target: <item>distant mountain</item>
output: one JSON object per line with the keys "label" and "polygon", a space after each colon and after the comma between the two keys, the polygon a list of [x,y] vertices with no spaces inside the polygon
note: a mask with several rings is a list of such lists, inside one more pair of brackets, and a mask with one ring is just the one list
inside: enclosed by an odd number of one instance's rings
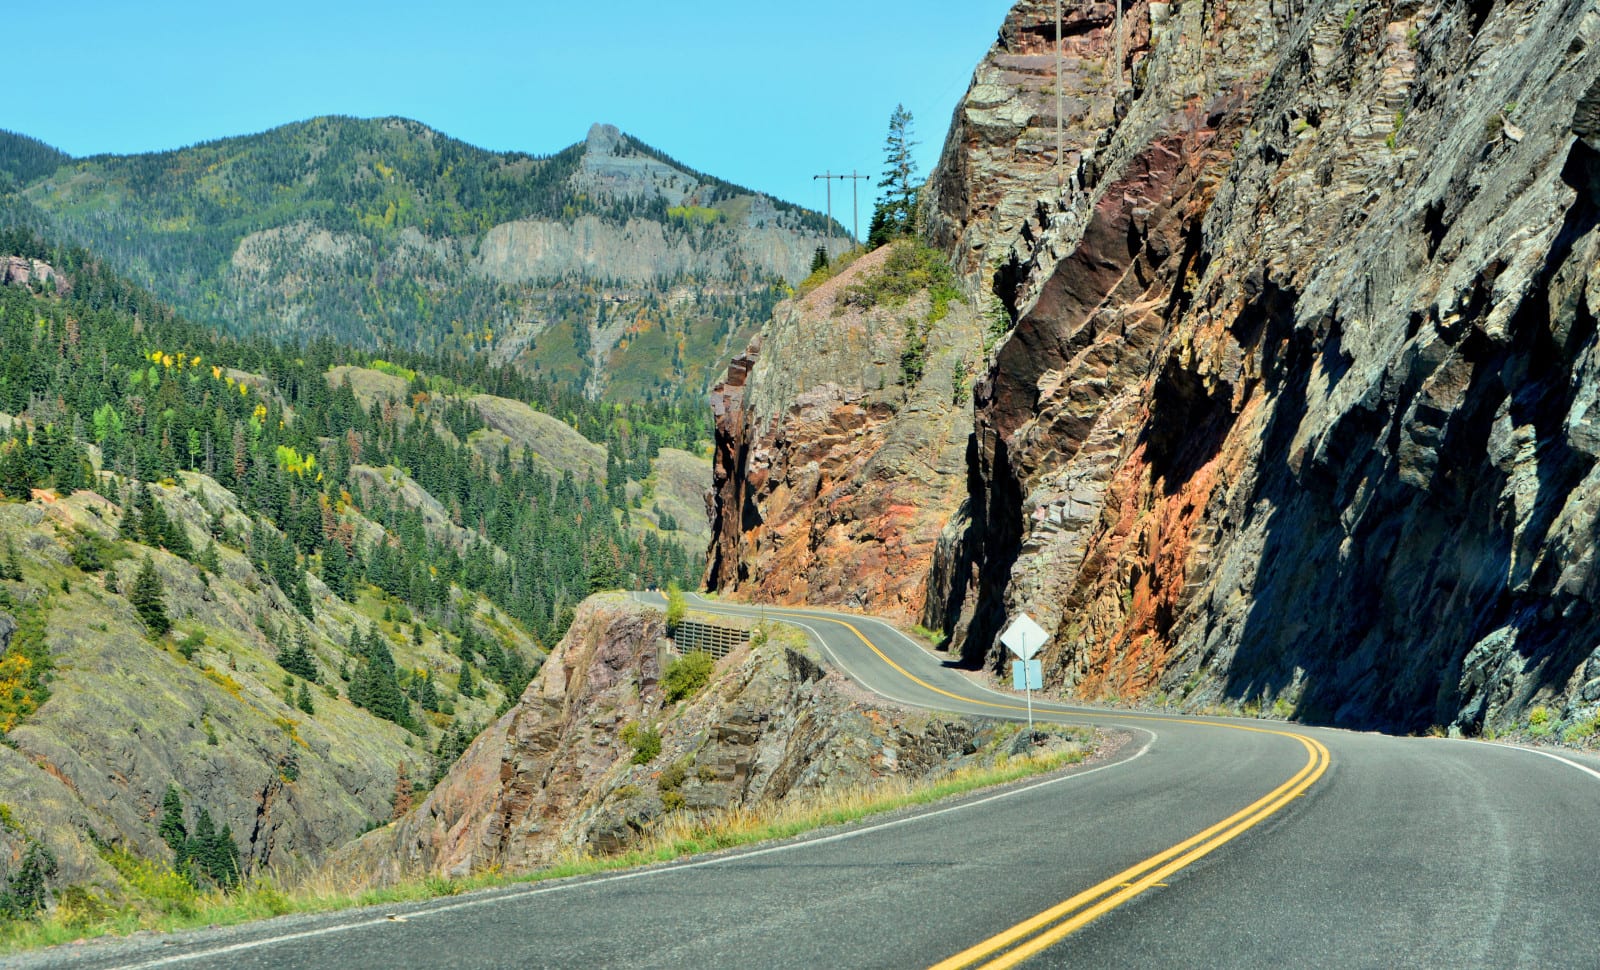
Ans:
{"label": "distant mountain", "polygon": [[71,156],[39,140],[7,130],[0,130],[0,171],[18,183],[25,183],[56,171],[59,167],[71,161]]}
{"label": "distant mountain", "polygon": [[610,126],[595,125],[585,141],[546,157],[481,150],[408,120],[326,117],[173,151],[75,160],[19,135],[0,140],[0,164],[24,185],[18,203],[37,212],[55,233],[90,247],[190,317],[233,333],[300,339],[323,335],[367,347],[404,346],[426,352],[481,354],[601,395],[633,399],[702,392],[715,368],[752,333],[830,234],[823,216],[695,171]]}

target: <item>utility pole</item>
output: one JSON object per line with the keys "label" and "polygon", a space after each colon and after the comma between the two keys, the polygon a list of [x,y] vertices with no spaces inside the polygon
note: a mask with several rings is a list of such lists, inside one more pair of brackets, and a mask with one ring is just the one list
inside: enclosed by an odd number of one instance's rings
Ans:
{"label": "utility pole", "polygon": [[860,244],[858,198],[857,183],[870,177],[856,173],[854,168],[850,174],[834,174],[830,171],[820,175],[814,175],[813,178],[826,180],[829,187],[828,198],[828,216],[831,232],[831,181],[835,179],[842,180],[850,180],[852,184],[852,199],[854,243]]}
{"label": "utility pole", "polygon": [[831,238],[831,233],[833,222],[831,215],[831,180],[836,177],[829,170],[826,174],[812,176],[814,180],[821,179],[825,180],[826,194],[826,205],[827,221],[826,225],[828,237]]}
{"label": "utility pole", "polygon": [[1116,0],[1116,11],[1114,28],[1115,34],[1115,48],[1116,60],[1114,80],[1114,96],[1120,94],[1123,68],[1123,48],[1122,19],[1123,5],[1122,0]]}

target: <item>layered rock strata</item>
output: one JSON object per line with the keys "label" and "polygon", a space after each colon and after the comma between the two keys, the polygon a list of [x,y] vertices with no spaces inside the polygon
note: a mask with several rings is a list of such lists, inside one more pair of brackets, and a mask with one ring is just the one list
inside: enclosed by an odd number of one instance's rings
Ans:
{"label": "layered rock strata", "polygon": [[1149,21],[1126,18],[1118,48],[1116,5],[1107,2],[1063,4],[1060,57],[1062,83],[1057,85],[1054,0],[1022,0],[1009,11],[993,46],[976,68],[968,88],[951,121],[938,164],[923,191],[922,220],[931,243],[949,255],[962,275],[984,286],[1022,250],[1036,242],[1060,193],[1079,180],[1079,166],[1091,162],[1103,132],[1114,123],[1117,87],[1103,82],[1120,52],[1126,68],[1138,65],[1149,51]]}
{"label": "layered rock strata", "polygon": [[[979,575],[964,602],[968,656],[999,662],[995,630],[1024,608],[1053,630],[1048,680],[1083,696],[1172,697],[1194,705],[1224,700],[1348,724],[1502,730],[1539,703],[1577,724],[1600,702],[1600,589],[1592,548],[1600,517],[1591,406],[1595,392],[1600,102],[1600,15],[1588,4],[1556,1],[1458,5],[1192,4],[1158,11],[1148,55],[1119,85],[1117,122],[1022,261],[1013,292],[1018,321],[979,388],[973,519],[963,549]],[[1123,14],[1131,32],[1151,23],[1153,5],[1133,4]]]}
{"label": "layered rock strata", "polygon": [[[842,605],[937,625],[964,610],[973,564],[963,542],[971,423],[967,387],[983,365],[986,343],[1009,318],[990,292],[995,280],[1012,279],[1058,203],[1057,185],[1074,182],[1115,114],[1111,85],[1097,84],[1114,52],[1115,7],[1105,3],[1067,9],[1062,64],[1076,86],[1060,98],[1062,128],[1057,131],[1053,4],[1029,0],[1012,8],[959,105],[919,211],[929,239],[951,262],[967,291],[963,306],[926,338],[935,355],[924,386],[951,386],[951,406],[928,394],[912,408],[897,403],[895,362],[904,349],[904,329],[892,314],[865,319],[839,311],[842,293],[881,266],[881,253],[862,261],[831,285],[780,307],[767,329],[732,365],[712,396],[717,444],[710,512],[714,528],[707,585],[776,601]],[[1128,43],[1125,59],[1137,64],[1148,44]],[[1128,38],[1147,38],[1148,30],[1131,29]],[[938,351],[952,352],[949,365],[937,360]]]}

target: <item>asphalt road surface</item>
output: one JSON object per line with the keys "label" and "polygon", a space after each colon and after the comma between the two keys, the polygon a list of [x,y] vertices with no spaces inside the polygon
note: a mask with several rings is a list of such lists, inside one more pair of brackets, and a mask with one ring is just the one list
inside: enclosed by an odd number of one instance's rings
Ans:
{"label": "asphalt road surface", "polygon": [[[513,888],[386,909],[279,919],[236,928],[85,944],[13,958],[15,967],[267,968],[492,967],[1057,967],[1600,967],[1600,773],[1595,762],[1485,743],[1358,734],[1261,721],[1138,714],[1036,703],[1037,719],[1124,728],[1134,736],[1113,762],[774,845],[624,873]],[[868,688],[909,705],[1012,719],[1026,716],[1021,697],[979,687],[885,623],[854,616],[696,601],[696,609],[782,618],[810,629],[834,663]]]}

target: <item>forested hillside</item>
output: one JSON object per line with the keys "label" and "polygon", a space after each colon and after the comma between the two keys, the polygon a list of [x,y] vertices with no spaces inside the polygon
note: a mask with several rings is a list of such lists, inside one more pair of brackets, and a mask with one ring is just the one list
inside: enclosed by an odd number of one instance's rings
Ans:
{"label": "forested hillside", "polygon": [[611,127],[597,125],[587,140],[549,156],[486,152],[407,120],[327,117],[173,151],[73,160],[21,135],[0,138],[0,167],[23,186],[8,215],[88,248],[195,320],[234,334],[298,340],[322,335],[371,350],[400,345],[462,360],[485,356],[597,396],[626,400],[698,398],[718,364],[764,320],[790,280],[799,280],[829,228],[821,216],[687,168]]}
{"label": "forested hillside", "polygon": [[[669,405],[610,405],[475,357],[391,353],[384,359],[322,338],[300,346],[222,337],[184,318],[83,251],[13,229],[0,231],[0,257],[27,270],[0,289],[0,742],[0,792],[33,792],[24,805],[0,793],[0,851],[48,853],[66,881],[89,881],[110,895],[139,893],[128,875],[140,857],[179,867],[193,883],[229,882],[243,867],[318,856],[426,790],[492,715],[515,699],[591,590],[688,580],[700,572],[701,524],[683,521],[683,476],[703,475],[704,416]],[[175,790],[177,821],[206,830],[195,844],[154,823]]]}
{"label": "forested hillside", "polygon": [[[645,481],[662,446],[690,450],[708,434],[703,413],[667,405],[610,405],[482,361],[403,355],[385,361],[323,339],[301,347],[277,347],[263,340],[227,341],[187,322],[77,250],[52,248],[15,230],[0,235],[0,253],[42,254],[73,282],[68,300],[14,286],[0,293],[1,413],[25,416],[0,459],[0,491],[17,498],[42,485],[64,490],[95,484],[82,469],[85,445],[99,446],[103,467],[128,480],[161,481],[181,469],[202,472],[239,496],[244,511],[278,525],[305,567],[339,570],[327,561],[342,506],[352,502],[393,532],[400,543],[361,550],[339,537],[359,574],[396,593],[412,591],[425,606],[452,582],[489,595],[546,640],[560,637],[563,612],[588,593],[591,582],[613,585],[629,574],[649,582],[687,574],[689,556],[678,543],[623,529],[628,480]],[[559,415],[606,450],[604,477],[552,476],[532,450],[505,444],[488,454],[472,445],[491,428],[472,398],[483,393],[520,400],[538,411]],[[364,467],[407,476],[435,501],[460,534],[426,529],[424,512],[365,487]],[[332,367],[365,364],[404,380],[404,393],[362,404],[349,380],[330,381]],[[490,570],[491,546],[517,551],[510,568]]]}

